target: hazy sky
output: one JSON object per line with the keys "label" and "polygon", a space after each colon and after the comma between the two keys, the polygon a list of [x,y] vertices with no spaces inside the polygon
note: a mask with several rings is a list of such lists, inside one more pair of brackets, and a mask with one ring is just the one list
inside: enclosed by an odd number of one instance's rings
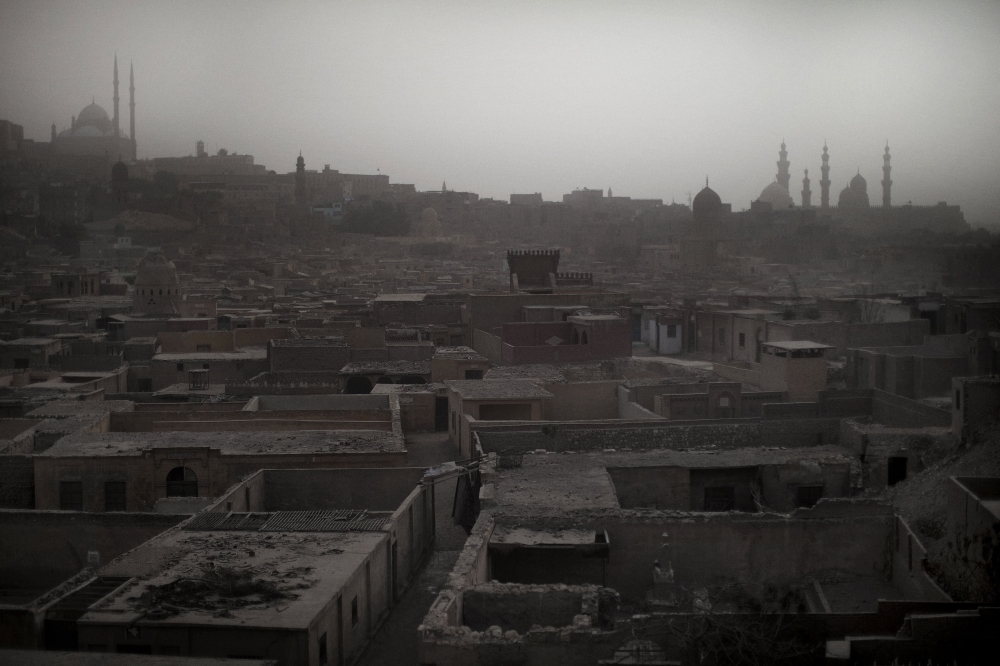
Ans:
{"label": "hazy sky", "polygon": [[559,2],[266,2],[61,2],[0,0],[0,117],[25,125],[26,136],[47,142],[52,121],[61,132],[92,98],[112,113],[112,55],[119,53],[123,127],[127,128],[128,62],[135,61],[139,158],[192,154],[198,138],[214,149],[248,152],[272,170],[290,172],[301,148],[308,167],[390,175],[392,182],[415,183],[419,190],[447,187],[505,199],[512,192],[540,192],[550,201],[577,187],[613,188],[615,195],[685,200],[710,177],[712,187],[739,211],[775,177],[778,145],[785,138],[791,163],[792,195],[798,203],[803,169],[809,168],[815,204],[819,200],[820,156],[824,138],[830,148],[833,200],[858,168],[867,179],[872,202],[881,202],[882,153],[887,137],[893,154],[894,203],[959,202],[972,223],[1000,220],[1000,2]]}

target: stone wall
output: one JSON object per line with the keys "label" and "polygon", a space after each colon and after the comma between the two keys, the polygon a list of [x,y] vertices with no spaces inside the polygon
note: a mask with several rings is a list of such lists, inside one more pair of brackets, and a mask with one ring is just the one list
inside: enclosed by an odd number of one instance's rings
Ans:
{"label": "stone wall", "polygon": [[525,634],[534,625],[558,627],[572,625],[574,617],[582,612],[584,594],[590,588],[564,585],[538,586],[505,583],[488,583],[465,590],[463,597],[463,624],[476,631],[483,631],[497,625],[504,631],[512,629]]}
{"label": "stone wall", "polygon": [[33,457],[29,455],[1,455],[0,460],[0,508],[15,509],[33,509],[35,505],[34,488],[34,472]]}
{"label": "stone wall", "polygon": [[424,470],[420,468],[400,468],[380,469],[266,470],[264,474],[264,506],[267,511],[292,511],[346,509],[366,509],[376,511],[395,511],[423,477]]}

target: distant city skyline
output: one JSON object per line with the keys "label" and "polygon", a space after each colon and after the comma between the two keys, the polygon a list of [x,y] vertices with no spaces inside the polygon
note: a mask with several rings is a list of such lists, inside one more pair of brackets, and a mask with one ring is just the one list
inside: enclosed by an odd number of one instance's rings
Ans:
{"label": "distant city skyline", "polygon": [[809,169],[816,201],[824,139],[829,147],[833,199],[858,171],[866,178],[873,203],[881,202],[882,155],[887,138],[892,149],[893,204],[933,204],[942,199],[962,206],[972,224],[995,224],[1000,217],[1000,128],[991,114],[1000,106],[1000,45],[1000,6],[990,3],[850,3],[813,7],[777,2],[751,7],[736,3],[607,6],[599,4],[431,4],[418,8],[400,3],[260,5],[233,3],[190,4],[186,12],[150,3],[59,4],[0,2],[0,117],[25,126],[26,137],[47,142],[53,121],[61,132],[92,98],[111,113],[111,61],[135,62],[137,115],[140,119],[139,159],[193,154],[199,139],[208,149],[253,154],[257,162],[281,173],[293,172],[300,149],[309,168],[383,174],[424,191],[448,187],[506,200],[511,193],[540,192],[550,201],[579,187],[614,189],[616,195],[687,202],[710,175],[712,186],[736,211],[745,208],[776,176],[779,145],[787,144],[792,198],[799,205],[803,170]]}

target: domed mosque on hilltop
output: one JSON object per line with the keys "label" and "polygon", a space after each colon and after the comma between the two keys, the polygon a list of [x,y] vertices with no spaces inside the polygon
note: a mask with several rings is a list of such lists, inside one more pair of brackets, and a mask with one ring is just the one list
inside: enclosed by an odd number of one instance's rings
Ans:
{"label": "domed mosque on hilltop", "polygon": [[94,102],[84,108],[79,115],[73,117],[69,128],[57,133],[56,126],[53,122],[51,130],[52,149],[58,154],[97,156],[105,156],[116,159],[135,160],[136,156],[135,127],[134,72],[130,69],[130,130],[127,135],[120,127],[117,56],[115,57],[113,82],[114,90],[113,105],[114,113],[111,117],[104,108]]}
{"label": "domed mosque on hilltop", "polygon": [[706,186],[693,198],[692,205],[693,224],[690,231],[681,241],[680,255],[683,264],[693,267],[702,267],[714,265],[718,260],[718,246],[723,235],[720,223],[725,207],[719,195],[708,186],[708,181],[706,177]]}
{"label": "domed mosque on hilltop", "polygon": [[137,313],[155,316],[176,316],[180,314],[181,294],[180,282],[175,265],[159,252],[147,254],[137,269],[133,299],[133,307]]}
{"label": "domed mosque on hilltop", "polygon": [[794,203],[789,191],[790,178],[789,169],[790,163],[787,158],[786,143],[782,141],[779,152],[779,159],[777,163],[778,172],[774,181],[766,186],[756,201],[769,203],[772,210],[783,210],[793,207]]}

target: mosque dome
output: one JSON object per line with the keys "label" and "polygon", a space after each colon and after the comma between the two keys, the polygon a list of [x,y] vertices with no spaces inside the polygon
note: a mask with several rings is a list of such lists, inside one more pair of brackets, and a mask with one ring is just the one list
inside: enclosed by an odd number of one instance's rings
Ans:
{"label": "mosque dome", "polygon": [[722,209],[722,204],[721,199],[718,194],[711,189],[706,185],[694,198],[692,205],[692,209],[695,222],[700,224],[717,222]]}
{"label": "mosque dome", "polygon": [[786,189],[775,180],[762,190],[758,200],[771,203],[772,210],[782,210],[794,206],[793,200]]}
{"label": "mosque dome", "polygon": [[133,307],[139,312],[151,315],[168,316],[179,314],[180,301],[180,281],[175,266],[161,252],[147,254],[138,267],[134,286]]}
{"label": "mosque dome", "polygon": [[126,164],[120,160],[112,166],[111,173],[111,179],[112,183],[121,183],[128,180],[128,169]]}
{"label": "mosque dome", "polygon": [[102,133],[109,133],[112,129],[111,120],[107,112],[100,106],[95,103],[92,103],[84,108],[80,113],[77,119],[77,127],[91,127],[95,128]]}
{"label": "mosque dome", "polygon": [[867,183],[865,179],[859,173],[851,179],[850,184],[850,188],[855,191],[867,191]]}
{"label": "mosque dome", "polygon": [[135,282],[136,287],[150,286],[156,287],[179,286],[180,282],[175,265],[161,253],[149,253],[141,262],[137,270]]}

